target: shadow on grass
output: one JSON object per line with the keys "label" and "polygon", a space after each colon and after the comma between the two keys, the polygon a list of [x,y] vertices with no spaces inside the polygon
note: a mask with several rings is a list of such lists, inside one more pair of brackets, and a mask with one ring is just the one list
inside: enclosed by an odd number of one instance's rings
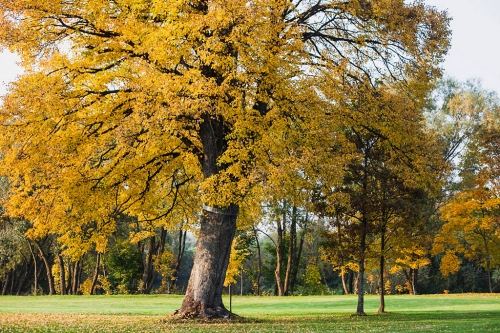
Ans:
{"label": "shadow on grass", "polygon": [[384,324],[409,323],[431,323],[436,324],[446,322],[454,323],[469,322],[480,323],[495,322],[498,326],[498,332],[500,332],[500,311],[472,311],[464,312],[435,311],[433,312],[420,312],[416,313],[410,312],[405,313],[401,312],[389,312],[381,314],[373,314],[365,316],[359,316],[354,314],[348,315],[320,315],[298,316],[285,316],[277,318],[260,317],[254,318],[241,318],[236,322],[245,323],[274,323],[279,322],[286,323],[310,321],[324,322],[342,324],[347,322],[372,323]]}

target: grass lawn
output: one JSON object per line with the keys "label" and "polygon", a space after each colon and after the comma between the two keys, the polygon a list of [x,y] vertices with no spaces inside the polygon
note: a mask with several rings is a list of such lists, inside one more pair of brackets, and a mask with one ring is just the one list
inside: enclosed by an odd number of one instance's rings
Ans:
{"label": "grass lawn", "polygon": [[[378,303],[378,296],[367,296],[365,307],[368,316],[360,317],[352,316],[356,307],[357,296],[320,296],[272,297],[233,296],[233,311],[244,318],[228,322],[169,322],[167,318],[182,302],[182,296],[160,295],[104,296],[44,296],[32,297],[0,296],[0,332],[201,332],[398,332],[500,332],[500,295],[482,294],[465,294],[463,295],[391,295],[386,298],[386,308],[389,313],[381,315],[376,314]],[[229,299],[225,298],[225,304],[229,306]]]}

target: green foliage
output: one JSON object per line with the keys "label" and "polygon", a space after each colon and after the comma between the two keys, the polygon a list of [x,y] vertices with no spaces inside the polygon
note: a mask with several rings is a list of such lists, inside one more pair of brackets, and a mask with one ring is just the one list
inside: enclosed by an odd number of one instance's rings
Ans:
{"label": "green foliage", "polygon": [[303,295],[322,295],[328,291],[327,287],[323,283],[319,266],[312,260],[310,260],[306,267],[305,272],[303,278],[303,286],[301,290]]}
{"label": "green foliage", "polygon": [[495,270],[494,271],[492,275],[492,277],[493,281],[499,285],[500,285],[500,268]]}
{"label": "green foliage", "polygon": [[107,277],[111,286],[115,293],[128,293],[137,288],[137,286],[142,274],[142,255],[129,242],[122,240],[118,240],[116,244],[107,251],[104,257],[103,261],[109,268],[109,272]]}
{"label": "green foliage", "polygon": [[22,263],[23,259],[31,257],[27,244],[28,240],[24,237],[24,233],[26,230],[26,224],[23,220],[0,220],[0,276],[2,276],[10,270],[15,268]]}

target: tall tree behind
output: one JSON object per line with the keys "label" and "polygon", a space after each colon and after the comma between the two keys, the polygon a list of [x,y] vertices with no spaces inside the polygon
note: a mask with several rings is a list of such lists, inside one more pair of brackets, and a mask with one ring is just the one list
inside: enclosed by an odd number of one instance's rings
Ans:
{"label": "tall tree behind", "polygon": [[[327,202],[323,204],[324,213],[334,216],[342,213],[350,223],[346,227],[357,243],[358,254],[354,255],[358,262],[359,275],[358,282],[358,315],[364,315],[364,276],[366,256],[369,249],[369,241],[376,236],[380,236],[380,270],[383,275],[387,236],[398,232],[402,228],[390,222],[396,217],[404,215],[404,202],[418,189],[423,186],[433,189],[439,187],[439,183],[435,183],[435,174],[429,170],[440,161],[438,157],[434,163],[432,158],[437,152],[432,147],[430,137],[426,136],[420,102],[395,89],[382,85],[375,87],[359,87],[352,95],[346,94],[345,105],[351,112],[346,114],[347,120],[344,135],[352,147],[350,153],[351,159],[347,167],[342,186],[334,187],[325,182],[323,198]],[[381,291],[381,311],[384,311],[383,293]],[[342,245],[341,238],[335,244]],[[339,232],[341,225],[336,225]],[[406,227],[411,228],[409,222]]]}

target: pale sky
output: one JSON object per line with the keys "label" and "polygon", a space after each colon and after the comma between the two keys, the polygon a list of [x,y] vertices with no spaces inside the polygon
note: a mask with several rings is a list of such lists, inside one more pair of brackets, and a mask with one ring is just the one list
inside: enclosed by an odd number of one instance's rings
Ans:
{"label": "pale sky", "polygon": [[425,0],[426,4],[434,6],[440,9],[447,10],[452,19],[451,24],[452,36],[451,47],[445,59],[443,66],[446,74],[462,81],[472,78],[481,78],[483,88],[496,91],[500,95],[500,0]]}
{"label": "pale sky", "polygon": [[[482,80],[483,88],[497,91],[500,95],[500,0],[425,0],[426,4],[431,5],[443,10],[447,10],[452,19],[451,28],[453,32],[451,48],[442,66],[445,70],[445,74],[463,81],[472,78],[478,78]],[[12,81],[21,70],[15,65],[16,57],[8,52],[2,52],[0,56],[0,95],[5,93],[5,83]]]}

